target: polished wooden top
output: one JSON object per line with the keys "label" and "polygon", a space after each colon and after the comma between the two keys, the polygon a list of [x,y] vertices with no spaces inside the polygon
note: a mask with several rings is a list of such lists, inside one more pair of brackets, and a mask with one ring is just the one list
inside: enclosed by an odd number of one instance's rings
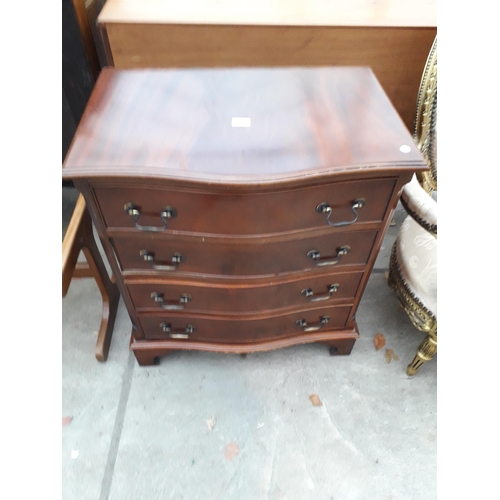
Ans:
{"label": "polished wooden top", "polygon": [[369,68],[336,67],[332,68],[304,68],[168,69],[120,70],[105,68],[99,77],[64,164],[63,173],[64,178],[131,176],[210,181],[217,183],[250,183],[281,182],[299,178],[329,175],[352,170],[421,170],[427,166],[408,131]]}
{"label": "polished wooden top", "polygon": [[437,0],[254,0],[250,1],[230,0],[107,0],[99,18],[100,23],[154,23],[179,24],[259,25],[308,26],[365,26],[380,27],[384,26],[411,27],[436,27],[437,19]]}

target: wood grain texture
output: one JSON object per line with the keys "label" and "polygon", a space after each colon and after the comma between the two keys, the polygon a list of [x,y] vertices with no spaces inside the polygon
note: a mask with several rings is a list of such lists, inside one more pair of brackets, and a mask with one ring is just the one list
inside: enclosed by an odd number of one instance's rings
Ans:
{"label": "wood grain texture", "polygon": [[[240,68],[211,70],[105,70],[92,97],[63,170],[83,192],[134,325],[132,348],[140,364],[151,364],[155,357],[176,349],[199,349],[223,352],[253,352],[305,342],[325,342],[333,352],[349,353],[358,335],[354,316],[402,187],[416,171],[428,168],[404,125],[369,68]],[[339,229],[326,225],[326,215],[316,213],[316,206],[323,201],[333,205],[332,220],[354,218],[349,202],[357,196],[367,198],[358,221]],[[325,294],[332,278],[340,278],[341,294],[325,303],[300,302],[306,281],[316,294]],[[193,299],[182,311],[154,310],[148,302],[154,292],[163,293],[166,303],[174,303],[185,292]],[[160,226],[159,211],[168,204],[177,210],[164,231],[143,230],[133,224]],[[326,329],[305,333],[297,323],[299,318],[314,326],[324,314],[332,317]],[[237,116],[251,118],[251,128],[232,129],[231,118]],[[141,210],[135,222],[123,208],[129,201]],[[196,320],[195,329],[187,332],[188,339],[170,339],[170,332],[180,334]],[[156,266],[172,265],[175,253],[183,256],[176,269],[164,270]],[[152,253],[155,267],[140,254],[143,249]],[[338,260],[341,246],[350,246],[349,252]],[[161,322],[170,323],[171,331],[161,331]],[[307,255],[312,250],[319,252],[318,261]],[[407,154],[399,149],[404,143],[411,147]],[[327,260],[337,260],[330,266],[320,267]]]}
{"label": "wood grain texture", "polygon": [[121,69],[143,67],[288,66],[311,66],[334,65],[371,66],[408,128],[412,131],[419,82],[427,55],[437,31],[437,0],[359,0],[355,1],[335,0],[262,0],[254,2],[236,2],[232,0],[189,0],[182,2],[174,0],[108,0],[98,20],[109,37],[110,51],[109,64]]}
{"label": "wood grain texture", "polygon": [[[341,247],[346,245],[350,247],[349,253],[341,258],[339,264],[328,266],[328,270],[349,265],[366,264],[378,231],[347,231],[339,233],[326,232],[319,236],[314,237],[302,234],[265,240],[260,238],[247,240],[211,238],[198,236],[177,236],[173,238],[159,238],[155,235],[146,238],[142,235],[123,237],[114,237],[112,241],[119,261],[124,272],[131,270],[149,271],[152,267],[139,255],[143,249],[154,254],[155,265],[170,265],[174,254],[180,253],[184,259],[178,266],[178,271],[155,271],[161,275],[167,277],[178,272],[201,276],[253,277],[266,276],[270,277],[281,274],[312,270],[318,267],[317,263],[336,258]],[[316,249],[320,254],[320,259],[316,261],[307,256],[308,252]]]}
{"label": "wood grain texture", "polygon": [[[262,184],[342,172],[346,167],[371,169],[400,170],[406,167],[410,171],[428,167],[370,68],[324,68],[184,70],[141,70],[119,71],[105,67],[99,78],[64,164],[63,177],[71,179],[79,178],[140,177],[209,181],[213,184]],[[251,119],[251,128],[232,128],[232,117],[247,117]],[[410,146],[410,153],[400,152],[401,145]]]}
{"label": "wood grain texture", "polygon": [[334,352],[339,355],[349,355],[355,342],[359,337],[357,326],[351,329],[299,334],[281,338],[249,343],[235,343],[231,342],[221,343],[184,340],[137,340],[135,330],[131,333],[130,348],[134,354],[140,366],[147,366],[159,363],[159,358],[175,350],[194,350],[235,354],[242,354],[268,351],[274,349],[283,348],[299,344],[317,342],[326,344],[330,349],[330,353]]}
{"label": "wood grain texture", "polygon": [[194,331],[188,334],[188,340],[194,341],[215,342],[250,343],[265,340],[271,340],[303,333],[303,329],[295,323],[300,320],[306,321],[308,327],[315,327],[319,325],[321,318],[326,316],[330,319],[320,330],[329,331],[344,327],[350,310],[350,305],[340,305],[333,307],[322,307],[282,314],[274,312],[270,314],[261,313],[250,318],[243,316],[213,315],[172,313],[140,314],[139,318],[147,340],[171,339],[170,333],[164,333],[160,325],[164,323],[169,324],[173,334],[184,334],[187,326],[191,324],[195,327]]}
{"label": "wood grain texture", "polygon": [[209,186],[204,187],[206,191],[180,188],[172,189],[168,182],[162,187],[160,183],[153,187],[136,182],[126,187],[108,187],[96,185],[94,189],[96,197],[100,200],[100,207],[109,232],[121,228],[137,231],[133,218],[123,208],[131,201],[141,213],[137,222],[142,225],[162,228],[165,224],[159,216],[166,205],[176,209],[176,217],[167,220],[167,231],[182,232],[229,235],[274,233],[327,227],[327,214],[318,213],[315,208],[322,203],[328,203],[332,208],[331,223],[352,221],[355,217],[351,207],[355,199],[365,199],[365,205],[356,211],[359,215],[356,223],[381,223],[387,207],[387,202],[394,188],[396,177],[369,180],[323,184],[318,186],[271,192],[247,193],[224,192],[212,193]]}
{"label": "wood grain texture", "polygon": [[62,243],[62,296],[65,297],[69,288],[72,278],[82,246],[82,242],[83,238],[82,234],[84,221],[83,220],[86,208],[85,201],[81,193],[78,198]]}
{"label": "wood grain texture", "polygon": [[376,76],[409,130],[413,129],[417,96],[422,72],[436,33],[436,27],[381,27],[297,26],[251,26],[114,23],[105,26],[113,59],[107,62],[121,69],[156,67],[161,68],[229,67],[338,66],[367,66],[372,68]]}
{"label": "wood grain texture", "polygon": [[182,2],[175,0],[108,0],[100,16],[99,21],[105,23],[127,22],[132,23],[138,22],[178,24],[204,24],[307,25],[328,26],[406,26],[421,27],[436,26],[437,18],[437,0],[352,0],[348,2],[341,0],[255,0],[251,2],[245,2],[230,0],[186,0]]}
{"label": "wood grain texture", "polygon": [[113,247],[109,238],[107,237],[105,227],[103,223],[92,191],[88,182],[84,179],[76,179],[75,186],[85,199],[86,206],[101,242],[105,254],[111,269],[112,275],[129,314],[132,323],[132,327],[135,332],[136,338],[143,338],[143,333],[140,328],[138,319],[127,286],[125,286],[123,275],[116,258]]}
{"label": "wood grain texture", "polygon": [[[324,273],[320,276],[301,275],[300,279],[287,282],[275,278],[263,283],[245,282],[239,285],[218,284],[207,280],[202,280],[195,282],[181,282],[156,278],[155,282],[144,284],[132,284],[128,286],[134,305],[138,312],[160,312],[163,305],[179,305],[181,295],[186,294],[190,297],[190,301],[184,305],[184,312],[189,313],[244,314],[245,313],[254,314],[267,311],[294,308],[316,307],[320,302],[311,302],[311,298],[316,299],[323,297],[321,304],[329,304],[353,300],[362,276],[362,271],[357,273],[340,273],[330,274]],[[152,297],[153,293],[161,293],[164,299],[163,303],[155,302]],[[308,297],[301,292],[309,288],[313,293],[312,297]],[[337,290],[329,295],[328,290],[331,285],[337,285]]]}

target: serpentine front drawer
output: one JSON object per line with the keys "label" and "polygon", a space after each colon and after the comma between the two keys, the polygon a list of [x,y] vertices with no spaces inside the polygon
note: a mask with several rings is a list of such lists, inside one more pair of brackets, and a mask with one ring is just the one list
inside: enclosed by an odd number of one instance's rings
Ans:
{"label": "serpentine front drawer", "polygon": [[188,341],[249,343],[282,338],[300,334],[309,334],[340,329],[345,326],[351,306],[346,305],[333,307],[321,307],[316,309],[284,314],[260,315],[249,318],[235,315],[231,316],[223,316],[167,313],[161,314],[139,315],[147,340],[184,340]]}
{"label": "serpentine front drawer", "polygon": [[130,271],[154,271],[160,275],[167,276],[178,273],[212,276],[255,276],[269,276],[311,270],[321,267],[326,270],[352,265],[365,265],[367,261],[377,235],[377,231],[347,231],[331,233],[327,229],[326,233],[307,237],[302,233],[269,238],[230,239],[196,236],[146,237],[142,234],[128,237],[114,237],[112,241],[124,274]]}
{"label": "serpentine front drawer", "polygon": [[236,194],[182,189],[177,190],[148,186],[120,187],[122,188],[95,186],[94,191],[108,229],[124,228],[147,232],[160,232],[166,230],[224,235],[277,233],[315,228],[356,226],[362,223],[381,223],[397,178],[382,179],[344,182],[307,188],[287,189],[280,191]]}
{"label": "serpentine front drawer", "polygon": [[315,307],[319,304],[335,304],[340,301],[349,302],[353,301],[363,274],[362,272],[338,273],[302,276],[298,279],[275,279],[258,283],[250,282],[227,284],[204,280],[195,281],[177,280],[168,281],[157,279],[153,282],[129,284],[128,289],[137,312],[180,311],[184,313],[228,314],[238,313],[257,314],[261,312],[294,308]]}

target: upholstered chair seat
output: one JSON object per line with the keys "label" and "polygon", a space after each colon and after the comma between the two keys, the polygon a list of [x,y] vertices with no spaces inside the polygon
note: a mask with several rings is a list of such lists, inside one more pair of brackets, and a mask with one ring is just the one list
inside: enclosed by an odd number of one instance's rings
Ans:
{"label": "upholstered chair seat", "polygon": [[396,247],[396,258],[399,264],[402,277],[407,285],[410,294],[418,298],[426,310],[435,317],[437,318],[437,240],[425,230],[409,216],[405,220],[401,228],[401,236],[398,240]]}
{"label": "upholstered chair seat", "polygon": [[[437,319],[437,238],[435,234],[437,230],[437,203],[424,192],[414,177],[412,182],[404,188],[403,199],[409,199],[408,205],[413,215],[408,215],[402,225],[395,245],[396,259],[400,269],[400,273],[411,294],[419,299],[423,306],[432,315]],[[422,222],[426,224],[426,228],[414,219],[414,215],[419,217]]]}
{"label": "upholstered chair seat", "polygon": [[412,181],[404,187],[401,200],[409,214],[403,222],[392,250],[390,273],[390,280],[413,323],[421,331],[430,332],[437,321],[437,202],[427,194],[414,176]]}

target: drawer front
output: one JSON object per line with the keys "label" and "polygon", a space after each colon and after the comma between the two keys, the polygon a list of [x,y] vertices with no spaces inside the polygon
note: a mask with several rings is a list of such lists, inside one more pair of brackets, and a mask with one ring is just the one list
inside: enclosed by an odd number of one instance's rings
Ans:
{"label": "drawer front", "polygon": [[176,314],[152,315],[140,315],[140,321],[144,331],[146,340],[155,340],[162,339],[166,340],[175,339],[197,341],[247,343],[255,341],[293,336],[302,333],[309,333],[338,329],[344,327],[347,321],[351,306],[345,305],[335,307],[315,309],[277,316],[266,317],[261,315],[252,319],[247,319],[235,316],[219,316]]}
{"label": "drawer front", "polygon": [[[94,188],[107,228],[126,228],[148,232],[164,228],[171,230],[209,234],[266,234],[328,226],[327,216],[332,224],[353,221],[358,213],[357,222],[380,222],[383,218],[395,183],[395,179],[375,179],[362,181],[351,181],[270,193],[225,194],[144,187],[118,188],[98,187]],[[365,200],[363,208],[352,208],[354,201],[360,199]],[[316,207],[326,203],[332,210],[323,212]]]}
{"label": "drawer front", "polygon": [[345,265],[366,264],[376,237],[377,231],[348,231],[301,239],[272,240],[254,239],[240,243],[230,240],[219,241],[213,238],[171,236],[171,238],[149,238],[117,237],[113,239],[114,247],[123,270],[154,270],[162,275],[177,273],[190,273],[217,276],[273,276],[277,274],[321,268],[327,270],[340,268]]}
{"label": "drawer front", "polygon": [[353,300],[363,273],[339,273],[316,277],[308,277],[290,282],[253,285],[250,283],[228,286],[219,283],[201,282],[196,283],[173,281],[166,283],[129,285],[128,288],[136,309],[140,311],[177,311],[205,313],[255,313],[286,308],[302,308],[309,306],[327,305],[343,300]]}

